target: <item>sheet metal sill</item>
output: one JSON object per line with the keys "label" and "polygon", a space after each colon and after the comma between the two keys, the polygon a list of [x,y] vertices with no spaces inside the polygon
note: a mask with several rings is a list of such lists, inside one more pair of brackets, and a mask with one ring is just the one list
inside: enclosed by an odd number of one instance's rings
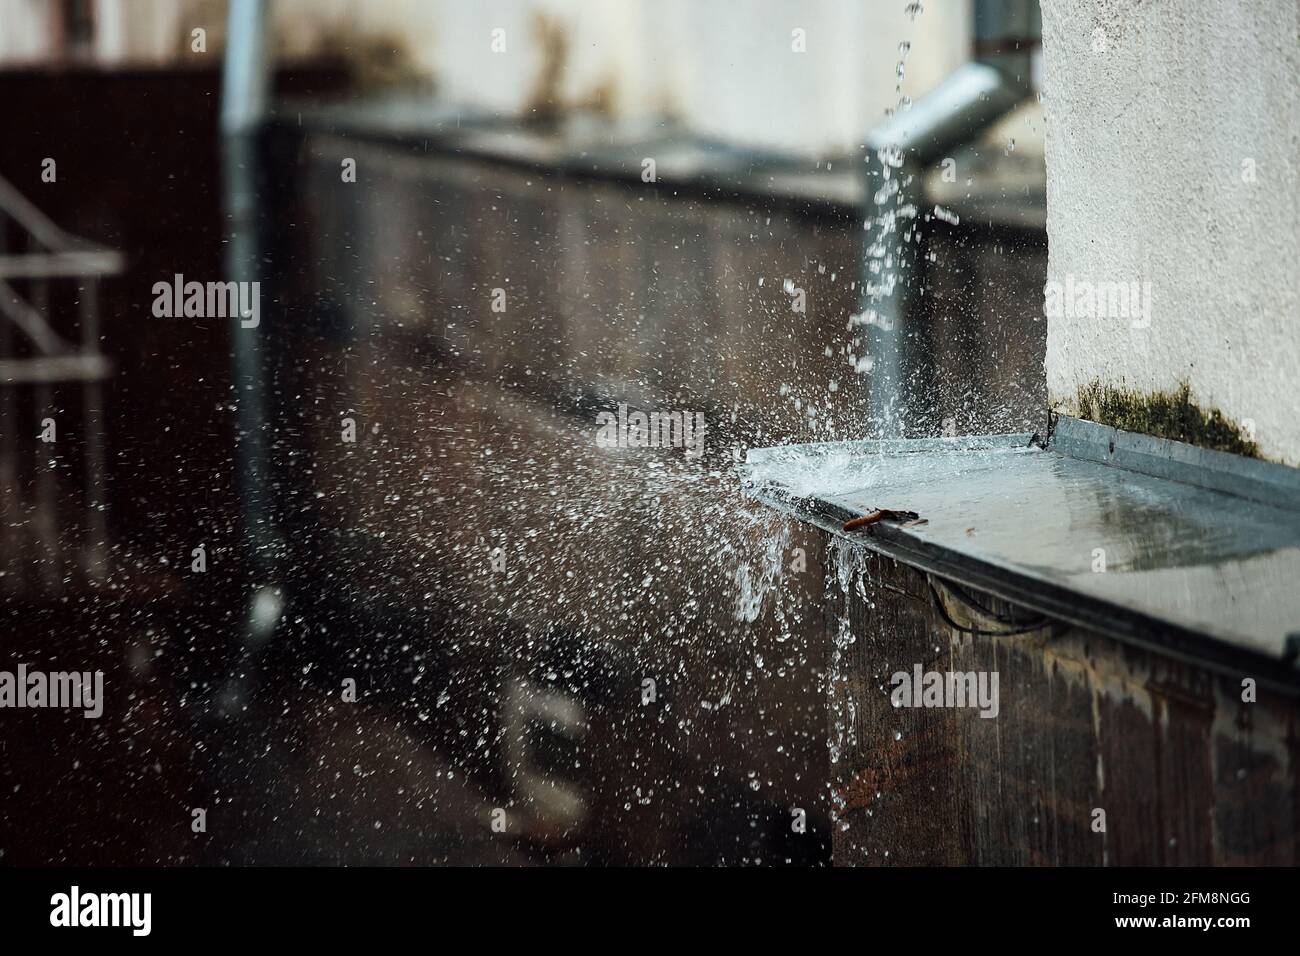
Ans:
{"label": "sheet metal sill", "polygon": [[[749,492],[771,506],[911,566],[1061,620],[1191,663],[1300,696],[1300,671],[1296,666],[1300,615],[1300,471],[1061,417],[1045,445],[1029,434],[840,443],[751,450],[739,473]],[[918,512],[923,524],[881,522],[861,531],[844,533],[843,523],[881,508]]]}

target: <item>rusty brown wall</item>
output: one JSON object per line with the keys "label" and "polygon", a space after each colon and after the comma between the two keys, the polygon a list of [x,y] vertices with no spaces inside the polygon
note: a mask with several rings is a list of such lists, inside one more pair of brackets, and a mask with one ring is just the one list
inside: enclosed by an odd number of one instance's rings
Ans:
{"label": "rusty brown wall", "polygon": [[[830,737],[843,751],[833,773],[838,820],[833,832],[835,865],[1295,865],[1300,857],[1297,821],[1297,702],[1259,687],[1256,703],[1243,703],[1240,677],[1208,672],[1082,629],[1060,624],[1013,636],[971,635],[952,628],[939,614],[924,573],[873,554],[851,570],[862,591],[828,603],[828,630],[834,635],[846,610],[851,639],[832,668]],[[984,719],[971,709],[893,707],[889,677],[918,663],[926,670],[999,671],[1000,714]],[[1105,832],[1093,830],[1094,809],[1105,810]]]}

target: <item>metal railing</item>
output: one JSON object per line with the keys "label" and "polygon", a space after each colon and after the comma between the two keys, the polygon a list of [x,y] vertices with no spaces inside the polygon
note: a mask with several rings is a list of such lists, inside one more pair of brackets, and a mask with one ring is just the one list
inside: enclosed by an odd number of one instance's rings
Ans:
{"label": "metal railing", "polygon": [[[102,384],[111,374],[111,362],[99,351],[99,280],[123,271],[122,254],[64,232],[4,179],[0,177],[0,591],[10,596],[36,597],[57,595],[74,581],[101,581],[106,573],[106,532]],[[68,433],[70,420],[59,421],[54,392],[62,386],[80,387],[81,407],[79,454],[80,488],[67,487],[58,467],[74,459],[63,451],[76,444]],[[54,319],[56,311],[75,302],[78,341],[66,339]]]}

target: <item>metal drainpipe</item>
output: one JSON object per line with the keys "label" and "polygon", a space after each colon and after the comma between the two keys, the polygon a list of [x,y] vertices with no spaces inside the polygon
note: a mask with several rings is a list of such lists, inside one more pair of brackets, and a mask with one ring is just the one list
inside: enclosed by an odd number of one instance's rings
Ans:
{"label": "metal drainpipe", "polygon": [[[861,304],[866,319],[864,355],[871,356],[869,418],[879,437],[901,437],[905,424],[905,385],[915,366],[908,361],[908,274],[923,197],[922,177],[926,169],[957,147],[969,142],[1031,94],[1031,55],[1042,34],[1038,0],[976,0],[974,7],[974,61],[962,66],[911,108],[897,113],[867,134],[867,236],[863,264]],[[898,182],[898,191],[879,205],[875,196],[893,180]],[[911,208],[916,218],[899,218]],[[891,167],[889,153],[899,165]]]}
{"label": "metal drainpipe", "polygon": [[[267,4],[262,0],[230,0],[224,64],[220,118],[223,201],[228,231],[226,270],[230,281],[258,282],[262,251],[259,216],[259,140],[270,92],[270,44]],[[259,308],[259,325],[245,328],[243,316],[232,317],[233,382],[236,393],[236,469],[242,517],[244,547],[253,579],[244,643],[250,649],[270,638],[280,614],[280,597],[274,564],[280,547],[269,507],[266,423],[266,371],[263,345],[266,310]]]}

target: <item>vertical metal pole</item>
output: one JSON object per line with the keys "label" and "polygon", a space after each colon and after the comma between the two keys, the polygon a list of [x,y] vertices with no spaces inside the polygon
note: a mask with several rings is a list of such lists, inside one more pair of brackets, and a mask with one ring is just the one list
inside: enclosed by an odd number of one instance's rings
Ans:
{"label": "vertical metal pole", "polygon": [[[59,530],[58,508],[53,461],[57,456],[58,441],[52,446],[36,437],[41,421],[53,411],[52,386],[44,380],[38,380],[33,387],[33,420],[29,422],[29,432],[33,438],[35,501],[31,516],[31,526],[37,545],[37,574],[45,594],[55,595],[60,591],[63,574],[63,553]],[[50,302],[48,282],[44,279],[32,280],[30,288],[31,304],[37,315],[48,324]],[[29,240],[29,252],[40,251],[33,235]]]}
{"label": "vertical metal pole", "polygon": [[[269,65],[268,8],[264,0],[231,0],[224,66],[221,117],[224,210],[229,231],[226,266],[229,279],[242,282],[260,282],[261,245],[258,215],[259,138],[269,99]],[[267,452],[266,375],[263,346],[264,326],[245,327],[241,316],[231,318],[234,363],[233,377],[236,394],[236,471],[243,521],[243,540],[257,589],[271,585],[278,544],[269,505]]]}
{"label": "vertical metal pole", "polygon": [[[98,378],[91,378],[82,385],[83,401],[83,457],[85,506],[87,517],[82,545],[82,563],[87,577],[94,582],[102,582],[106,578],[107,534],[105,513],[102,387]],[[83,281],[79,297],[79,311],[81,330],[81,352],[85,357],[98,354],[99,336],[99,309],[98,302],[99,284],[96,278],[87,277]]]}
{"label": "vertical metal pole", "polygon": [[[20,507],[17,466],[19,444],[16,433],[15,399],[17,385],[7,382],[0,382],[0,587],[10,596],[16,595],[21,589],[18,535]],[[0,317],[0,359],[14,359],[12,349],[13,334],[10,322]],[[0,258],[7,252],[9,220],[0,214]]]}

